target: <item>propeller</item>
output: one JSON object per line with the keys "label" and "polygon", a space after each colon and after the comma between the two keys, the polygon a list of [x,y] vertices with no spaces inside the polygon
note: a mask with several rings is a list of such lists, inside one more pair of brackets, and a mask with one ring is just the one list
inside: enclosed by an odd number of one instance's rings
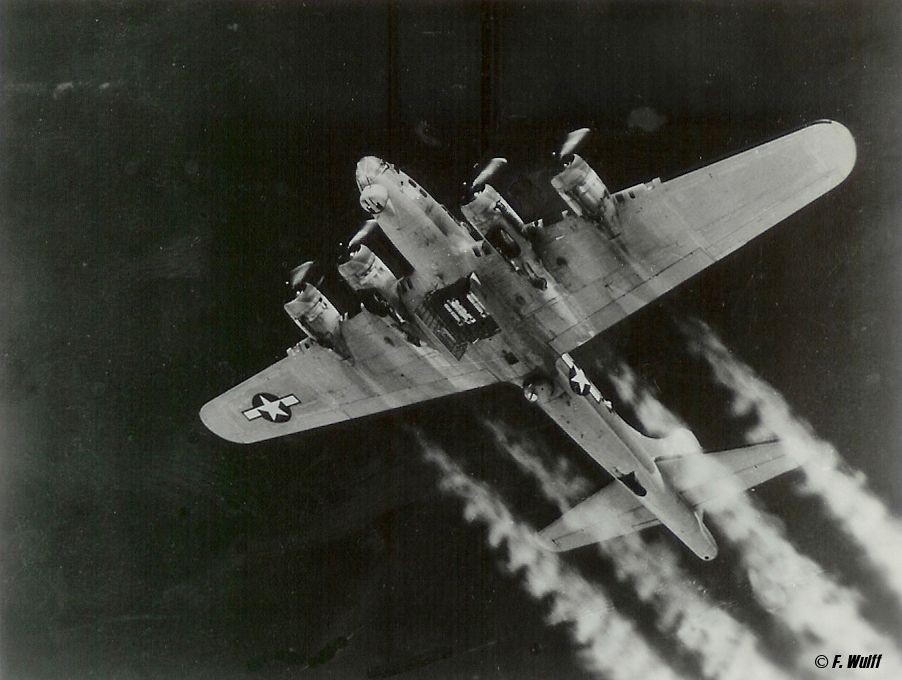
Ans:
{"label": "propeller", "polygon": [[356,248],[360,244],[379,226],[377,220],[371,219],[373,220],[367,220],[351,239],[348,244],[347,251],[349,253],[353,252]]}
{"label": "propeller", "polygon": [[[476,176],[469,186],[469,191],[472,192],[478,187],[484,184],[503,167],[508,163],[507,159],[502,157],[496,157],[489,160]],[[479,165],[474,165],[475,170]]]}
{"label": "propeller", "polygon": [[557,158],[562,158],[573,152],[583,141],[589,133],[590,129],[586,127],[569,132],[561,148],[557,154]]}
{"label": "propeller", "polygon": [[[301,291],[309,281],[316,265],[316,261],[308,261],[291,270],[288,283],[293,290],[297,291]],[[325,277],[322,275],[316,285],[320,285]]]}

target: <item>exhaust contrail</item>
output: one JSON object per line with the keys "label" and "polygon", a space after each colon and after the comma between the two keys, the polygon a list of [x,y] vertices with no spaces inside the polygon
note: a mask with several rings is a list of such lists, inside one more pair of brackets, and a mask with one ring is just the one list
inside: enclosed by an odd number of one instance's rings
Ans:
{"label": "exhaust contrail", "polygon": [[549,598],[552,607],[547,619],[551,624],[569,623],[571,634],[580,649],[580,655],[587,668],[611,680],[632,680],[639,677],[657,680],[675,680],[680,677],[647,642],[631,621],[618,614],[604,592],[563,563],[557,554],[544,549],[535,542],[535,529],[515,518],[500,496],[486,484],[472,479],[441,449],[418,434],[424,457],[439,470],[441,489],[464,500],[464,517],[469,522],[480,522],[488,527],[488,542],[493,548],[506,549],[505,565],[513,573],[522,573],[524,587],[536,599]]}
{"label": "exhaust contrail", "polygon": [[485,420],[481,423],[491,434],[497,448],[509,455],[523,472],[536,479],[544,496],[563,512],[570,508],[573,503],[588,496],[591,490],[589,481],[573,472],[566,459],[558,457],[553,467],[546,464],[534,445],[520,437],[518,433],[500,423]]}
{"label": "exhaust contrail", "polygon": [[[828,645],[837,649],[867,648],[897,650],[895,643],[876,630],[863,617],[859,609],[861,597],[858,592],[837,583],[809,558],[799,553],[787,538],[781,525],[738,486],[728,488],[704,510],[736,549],[757,600],[781,622],[798,640],[797,662],[799,670],[810,670],[813,658]],[[642,424],[650,432],[664,432],[680,420],[632,378],[620,376],[621,383],[629,385],[636,414],[650,419]],[[695,463],[698,474],[711,478],[709,466],[717,465],[714,456],[696,455],[688,459]],[[718,474],[720,484],[728,485],[729,476]],[[892,672],[888,664],[877,672]],[[618,378],[612,376],[616,386]]]}
{"label": "exhaust contrail", "polygon": [[687,425],[648,392],[640,383],[636,375],[629,365],[620,361],[615,370],[605,370],[604,366],[596,364],[596,369],[605,371],[622,401],[628,403],[635,409],[637,417],[650,436],[663,437],[678,429],[688,429]]}
{"label": "exhaust contrail", "polygon": [[[664,544],[649,544],[636,534],[598,545],[601,553],[613,563],[619,579],[632,585],[639,598],[655,610],[657,628],[666,635],[675,637],[681,646],[697,657],[703,677],[721,680],[748,677],[772,679],[788,677],[762,653],[756,634],[713,603],[689,583],[688,577],[679,566],[674,551]],[[566,512],[574,501],[586,495],[589,485],[584,479],[560,472],[563,468],[559,463],[557,472],[549,468],[535,445],[522,439],[503,425],[488,422],[484,425],[490,430],[499,449],[510,455],[522,470],[534,478],[546,499],[557,505],[561,513]]]}
{"label": "exhaust contrail", "polygon": [[809,424],[796,417],[782,395],[755,374],[748,366],[737,360],[707,326],[697,322],[688,332],[694,341],[693,347],[711,366],[718,381],[734,393],[736,409],[753,407],[759,416],[762,430],[784,441],[789,452],[803,464],[804,482],[800,490],[807,495],[818,497],[841,529],[858,547],[902,603],[902,522],[891,514],[882,500],[867,488],[863,474],[851,471],[834,446],[816,435]]}

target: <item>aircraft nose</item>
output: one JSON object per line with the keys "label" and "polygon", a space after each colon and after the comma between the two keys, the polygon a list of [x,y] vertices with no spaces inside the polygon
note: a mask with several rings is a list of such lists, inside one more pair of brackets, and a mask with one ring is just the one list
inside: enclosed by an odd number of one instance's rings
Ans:
{"label": "aircraft nose", "polygon": [[382,160],[374,156],[367,156],[359,160],[356,169],[356,180],[358,185],[361,189],[371,183],[373,179],[379,172],[383,164]]}

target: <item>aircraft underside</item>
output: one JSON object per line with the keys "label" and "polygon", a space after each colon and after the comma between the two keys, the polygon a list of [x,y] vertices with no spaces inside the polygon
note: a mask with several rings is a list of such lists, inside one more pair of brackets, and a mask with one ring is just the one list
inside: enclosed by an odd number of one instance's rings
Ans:
{"label": "aircraft underside", "polygon": [[[284,359],[204,405],[200,416],[209,429],[231,441],[248,443],[299,432],[500,382],[511,382],[616,479],[542,531],[539,538],[548,549],[567,550],[662,523],[701,559],[713,559],[718,549],[702,518],[705,504],[726,493],[737,493],[798,465],[776,441],[703,456],[696,446],[680,450],[671,438],[650,439],[629,426],[570,356],[571,351],[728,254],[840,183],[855,164],[855,145],[847,129],[832,121],[823,121],[664,183],[658,179],[611,194],[590,165],[573,153],[587,130],[574,131],[558,154],[563,167],[551,183],[568,209],[554,223],[525,222],[487,180],[505,164],[494,158],[470,186],[461,222],[407,174],[375,156],[364,157],[356,169],[361,205],[372,217],[351,241],[338,271],[360,300],[358,307],[340,313],[313,282],[313,262],[291,272],[295,297],[284,308],[306,337]],[[392,252],[374,252],[376,229],[391,243]]]}

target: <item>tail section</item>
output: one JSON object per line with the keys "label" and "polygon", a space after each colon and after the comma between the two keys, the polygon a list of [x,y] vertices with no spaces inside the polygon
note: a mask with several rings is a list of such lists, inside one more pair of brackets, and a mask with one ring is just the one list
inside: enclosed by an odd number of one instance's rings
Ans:
{"label": "tail section", "polygon": [[[701,520],[701,513],[706,505],[717,499],[737,494],[797,467],[798,463],[788,455],[779,441],[771,441],[740,448],[705,454],[694,453],[657,458],[655,462],[664,480],[683,501],[697,513],[701,535],[711,537]],[[588,499],[577,505],[539,533],[540,540],[551,550],[566,551],[642,530],[663,523],[625,485],[613,481]],[[672,437],[657,441],[664,445]]]}

